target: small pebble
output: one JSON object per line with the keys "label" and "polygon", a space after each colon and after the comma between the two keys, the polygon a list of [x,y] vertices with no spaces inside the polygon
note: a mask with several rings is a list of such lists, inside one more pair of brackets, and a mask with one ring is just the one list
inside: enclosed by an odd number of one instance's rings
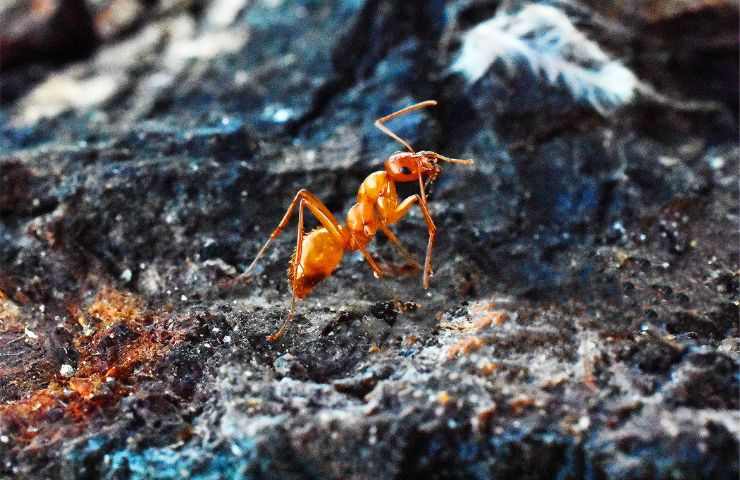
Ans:
{"label": "small pebble", "polygon": [[60,374],[63,376],[67,378],[71,377],[74,373],[74,369],[71,365],[67,364],[63,364],[60,369]]}
{"label": "small pebble", "polygon": [[121,274],[119,278],[123,281],[127,283],[131,281],[132,277],[132,271],[128,268],[127,267]]}

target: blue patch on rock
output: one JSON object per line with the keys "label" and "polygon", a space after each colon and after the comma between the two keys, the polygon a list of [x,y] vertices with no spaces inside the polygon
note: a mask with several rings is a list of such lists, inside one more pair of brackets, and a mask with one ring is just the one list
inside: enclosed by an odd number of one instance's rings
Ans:
{"label": "blue patch on rock", "polygon": [[[131,480],[157,479],[164,480],[187,478],[195,480],[247,479],[256,478],[268,469],[269,460],[259,459],[255,442],[251,439],[237,439],[228,444],[210,447],[194,442],[178,448],[168,447],[151,447],[141,450],[125,449],[114,451],[105,455],[101,464],[100,478],[107,479],[127,478]],[[66,456],[72,466],[88,463],[86,459],[100,454],[109,442],[106,438],[97,436],[88,440],[81,449],[74,450]]]}

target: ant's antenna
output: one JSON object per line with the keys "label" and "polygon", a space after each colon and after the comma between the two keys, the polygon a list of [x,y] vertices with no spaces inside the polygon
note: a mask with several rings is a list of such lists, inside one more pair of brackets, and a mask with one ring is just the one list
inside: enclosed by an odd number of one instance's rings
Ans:
{"label": "ant's antenna", "polygon": [[410,153],[416,153],[409,143],[398,136],[383,124],[395,118],[420,109],[435,106],[438,104],[435,100],[427,100],[404,108],[395,112],[380,118],[375,121],[374,125],[383,132],[404,146]]}
{"label": "ant's antenna", "polygon": [[435,152],[424,152],[432,156],[436,159],[450,163],[466,165],[473,165],[474,161],[470,159],[460,159],[450,158]]}

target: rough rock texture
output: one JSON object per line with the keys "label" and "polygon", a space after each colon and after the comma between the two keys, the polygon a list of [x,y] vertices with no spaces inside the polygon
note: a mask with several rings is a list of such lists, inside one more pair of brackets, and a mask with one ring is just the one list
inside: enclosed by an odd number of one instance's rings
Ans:
{"label": "rough rock texture", "polygon": [[[396,2],[386,0],[280,1],[97,0],[84,4],[59,0],[0,8],[0,52],[7,56],[0,79],[0,478],[417,478],[694,478],[735,479],[738,474],[740,332],[738,328],[739,272],[737,4],[733,2],[685,1],[672,8],[639,9],[630,2],[545,2],[634,73],[639,85],[618,109],[600,112],[577,92],[611,88],[568,57],[567,41],[553,40],[559,60],[499,57],[474,84],[452,69],[468,29],[494,16],[518,12],[525,3],[476,0]],[[289,229],[265,258],[254,281],[231,290],[224,285],[249,263],[298,189],[306,186],[343,219],[363,178],[399,147],[371,126],[375,118],[427,97],[439,100],[441,106],[399,119],[392,126],[416,147],[476,161],[475,168],[446,167],[429,198],[439,230],[432,287],[424,291],[417,271],[378,281],[354,253],[302,304],[290,332],[276,345],[265,340],[287,314],[290,294],[285,273],[295,232]],[[426,228],[418,211],[397,224],[397,234],[420,257],[426,245]],[[380,237],[373,248],[389,269],[402,261]],[[548,78],[532,62],[563,67],[563,77]],[[571,79],[593,79],[596,87],[579,88]]]}

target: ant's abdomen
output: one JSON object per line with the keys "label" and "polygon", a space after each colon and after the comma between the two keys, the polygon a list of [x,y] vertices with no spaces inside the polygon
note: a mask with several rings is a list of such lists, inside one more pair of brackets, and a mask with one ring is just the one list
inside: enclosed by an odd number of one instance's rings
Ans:
{"label": "ant's abdomen", "polygon": [[[294,293],[297,298],[305,298],[318,283],[332,274],[341,261],[344,253],[344,245],[324,228],[317,228],[303,237],[302,242],[302,249],[300,261],[296,263],[295,272],[289,268],[289,278]],[[296,252],[292,254],[295,258]]]}

